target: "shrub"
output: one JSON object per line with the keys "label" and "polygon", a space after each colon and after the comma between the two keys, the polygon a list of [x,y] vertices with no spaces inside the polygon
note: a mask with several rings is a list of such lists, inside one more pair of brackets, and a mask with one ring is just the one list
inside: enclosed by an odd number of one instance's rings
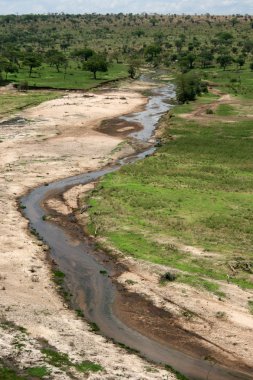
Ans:
{"label": "shrub", "polygon": [[189,73],[182,74],[177,78],[176,85],[176,97],[178,102],[182,104],[187,102],[189,101],[193,101],[195,100],[197,95],[208,92],[207,84],[206,82],[202,82],[200,77],[197,74],[189,72]]}
{"label": "shrub", "polygon": [[26,81],[21,81],[18,86],[18,90],[21,91],[27,91],[29,87],[28,82]]}
{"label": "shrub", "polygon": [[176,274],[171,272],[168,272],[164,273],[162,276],[161,274],[160,281],[161,282],[171,282],[176,280]]}

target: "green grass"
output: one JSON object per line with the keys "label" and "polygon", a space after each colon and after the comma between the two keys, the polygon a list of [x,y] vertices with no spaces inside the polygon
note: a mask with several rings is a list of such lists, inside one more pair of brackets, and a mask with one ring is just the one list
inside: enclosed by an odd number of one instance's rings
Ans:
{"label": "green grass", "polygon": [[44,355],[47,362],[52,365],[56,367],[63,368],[72,366],[72,363],[67,354],[59,352],[53,349],[49,348],[43,348],[41,351]]}
{"label": "green grass", "polygon": [[44,101],[46,101],[57,98],[61,95],[60,92],[38,91],[30,91],[23,93],[14,93],[0,94],[0,118],[7,115],[12,114],[25,108],[37,105]]}
{"label": "green grass", "polygon": [[217,68],[212,68],[202,71],[206,78],[207,79],[218,84],[218,86],[223,92],[232,94],[243,100],[248,99],[253,100],[253,72],[247,68],[245,68],[242,70],[238,71],[230,67],[228,70],[224,70]]}
{"label": "green grass", "polygon": [[75,367],[78,371],[83,373],[90,372],[98,372],[103,370],[103,367],[101,365],[93,363],[94,362],[87,361],[83,361],[83,362],[76,364]]}
{"label": "green grass", "polygon": [[4,366],[0,363],[0,379],[3,380],[27,380],[27,378],[23,376],[18,375],[15,371],[9,368]]}
{"label": "green grass", "polygon": [[59,285],[62,285],[64,281],[65,275],[64,273],[59,270],[54,270],[53,275],[54,282]]}
{"label": "green grass", "polygon": [[196,105],[201,104],[209,104],[213,102],[213,101],[218,99],[220,97],[216,95],[215,95],[210,92],[209,92],[205,94],[203,94],[197,98],[195,102],[194,103],[193,109]]}
{"label": "green grass", "polygon": [[218,284],[205,279],[200,277],[185,275],[180,275],[180,278],[179,276],[178,281],[201,289],[204,289],[218,296],[219,297],[225,297],[225,293],[221,291],[220,292],[220,288]]}
{"label": "green grass", "polygon": [[237,115],[237,111],[231,105],[227,104],[220,104],[217,109],[215,113],[219,116],[232,116]]}
{"label": "green grass", "polygon": [[165,365],[165,369],[169,371],[170,372],[171,372],[175,375],[176,379],[181,380],[189,380],[189,378],[182,374],[178,371],[173,368],[173,367],[169,365]]}
{"label": "green grass", "polygon": [[39,68],[34,70],[30,79],[27,68],[21,68],[18,73],[9,75],[8,80],[12,82],[19,83],[24,81],[28,82],[29,86],[44,87],[48,87],[58,89],[87,89],[98,86],[100,84],[112,80],[116,80],[120,78],[124,78],[128,76],[127,65],[112,63],[114,64],[109,65],[108,72],[103,73],[99,72],[97,74],[97,80],[94,80],[91,72],[80,70],[72,61],[71,67],[67,71],[66,76],[62,70],[58,73],[56,69],[45,64]]}
{"label": "green grass", "polygon": [[28,375],[41,379],[46,376],[50,375],[51,372],[47,367],[43,366],[39,366],[37,367],[32,367],[28,369],[27,370]]}
{"label": "green grass", "polygon": [[[178,269],[188,275],[180,276],[178,281],[187,282],[222,296],[218,285],[211,280],[225,280],[229,269],[228,262],[239,257],[250,261],[253,242],[253,206],[252,202],[253,184],[253,165],[252,161],[253,141],[253,121],[241,120],[233,123],[217,122],[210,122],[204,126],[200,123],[179,118],[177,113],[188,112],[200,102],[176,107],[175,117],[167,118],[168,126],[164,137],[173,135],[175,140],[166,142],[155,155],[137,163],[125,166],[120,171],[106,176],[91,197],[90,203],[93,207],[89,209],[91,231],[95,229],[114,246],[121,251],[136,258]],[[205,258],[184,253],[170,241],[202,248],[207,254],[211,251],[218,253],[217,257]],[[237,276],[230,280],[243,288],[253,288],[253,283],[246,272],[239,270]],[[233,111],[228,108],[223,108],[222,112],[228,114]]]}
{"label": "green grass", "polygon": [[69,356],[65,353],[60,352],[55,350],[51,348],[44,348],[40,351],[44,354],[46,362],[56,367],[66,370],[72,367],[73,367],[78,371],[83,373],[90,372],[95,372],[102,371],[103,367],[98,364],[95,363],[90,361],[84,361],[76,363],[70,360]]}

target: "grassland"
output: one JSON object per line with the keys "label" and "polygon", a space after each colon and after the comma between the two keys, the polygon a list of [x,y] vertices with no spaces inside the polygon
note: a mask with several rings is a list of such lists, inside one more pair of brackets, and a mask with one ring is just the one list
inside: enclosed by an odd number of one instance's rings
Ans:
{"label": "grassland", "polygon": [[241,70],[221,70],[213,68],[202,70],[201,73],[203,78],[208,80],[211,82],[217,83],[220,89],[226,93],[230,93],[242,100],[253,100],[253,71],[245,69]]}
{"label": "grassland", "polygon": [[[219,287],[214,280],[225,280],[227,276],[233,274],[232,282],[244,288],[253,288],[252,282],[247,265],[251,265],[253,237],[253,206],[252,202],[253,172],[252,154],[253,148],[253,122],[244,115],[235,119],[233,107],[229,105],[220,105],[214,113],[214,120],[211,116],[198,120],[183,118],[182,114],[194,111],[203,104],[210,104],[217,99],[217,95],[207,94],[193,103],[175,107],[172,115],[167,115],[162,122],[166,125],[164,136],[165,143],[153,156],[132,165],[125,166],[119,172],[105,176],[90,198],[90,230],[95,230],[115,247],[127,255],[181,270],[178,280],[196,286],[200,286],[219,295]],[[244,95],[239,94],[236,104],[242,108],[251,101],[251,82],[247,83],[246,79],[242,83]],[[185,252],[184,246],[197,247],[207,254],[202,256]],[[231,272],[231,265],[236,268],[236,274]],[[224,88],[224,82],[218,82],[219,87]],[[247,78],[249,72],[242,77]]]}
{"label": "grassland", "polygon": [[124,78],[128,76],[127,69],[127,65],[113,63],[109,65],[108,72],[97,74],[97,80],[94,80],[92,72],[85,71],[78,68],[76,63],[72,61],[66,72],[62,69],[58,73],[55,67],[44,64],[39,68],[33,70],[31,78],[27,69],[28,68],[21,68],[17,73],[9,74],[8,79],[10,81],[18,84],[26,81],[30,87],[48,87],[58,89],[88,89],[99,85],[108,81],[116,80],[120,78]]}
{"label": "grassland", "polygon": [[0,117],[8,116],[25,108],[37,105],[44,101],[51,100],[57,98],[62,94],[60,92],[38,91],[30,91],[28,92],[24,92],[20,93],[14,92],[6,92],[1,94],[0,99]]}

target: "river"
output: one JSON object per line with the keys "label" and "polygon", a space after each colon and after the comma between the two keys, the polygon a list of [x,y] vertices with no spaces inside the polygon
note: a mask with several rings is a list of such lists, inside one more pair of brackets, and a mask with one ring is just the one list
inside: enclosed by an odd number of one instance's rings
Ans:
{"label": "river", "polygon": [[[102,262],[96,256],[95,242],[88,238],[77,241],[70,232],[59,225],[44,219],[46,212],[43,206],[43,202],[52,196],[60,195],[73,186],[90,183],[108,173],[119,170],[121,166],[144,158],[154,152],[156,148],[152,147],[145,151],[121,160],[113,165],[97,171],[86,173],[56,181],[46,186],[42,186],[35,189],[21,199],[21,203],[25,206],[24,214],[30,222],[30,226],[50,248],[51,257],[56,262],[58,267],[65,275],[65,282],[68,290],[72,295],[71,304],[83,311],[86,319],[97,324],[102,334],[133,349],[139,351],[141,355],[155,362],[171,365],[192,380],[233,380],[237,379],[251,380],[253,376],[232,370],[202,359],[201,357],[197,358],[176,350],[168,344],[164,345],[147,337],[139,332],[127,326],[114,314],[113,306],[117,293],[117,289],[111,279],[113,269],[105,268]],[[147,142],[152,136],[160,117],[173,106],[167,101],[174,97],[173,85],[164,85],[153,90],[148,102],[143,111],[124,116],[124,120],[137,122],[143,124],[143,130],[131,134],[134,138]]]}

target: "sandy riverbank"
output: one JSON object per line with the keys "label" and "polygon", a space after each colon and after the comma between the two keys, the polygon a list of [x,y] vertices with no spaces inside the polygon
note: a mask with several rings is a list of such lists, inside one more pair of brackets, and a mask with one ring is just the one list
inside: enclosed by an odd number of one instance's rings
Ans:
{"label": "sandy riverbank", "polygon": [[[0,126],[1,143],[0,148],[0,306],[0,315],[2,320],[12,321],[28,330],[29,336],[24,344],[25,349],[20,349],[17,355],[17,348],[13,344],[14,332],[7,330],[0,323],[0,358],[8,358],[14,365],[25,366],[34,366],[44,362],[38,344],[38,338],[42,338],[62,352],[68,353],[73,360],[91,360],[102,365],[106,370],[101,374],[91,374],[89,378],[100,379],[128,378],[135,379],[163,379],[173,378],[167,371],[156,368],[133,355],[128,354],[105,339],[89,331],[90,327],[69,310],[57,293],[51,275],[43,245],[27,231],[27,222],[21,215],[17,209],[16,199],[22,194],[37,186],[54,180],[97,168],[110,160],[110,152],[122,141],[120,136],[108,136],[95,130],[102,120],[131,112],[145,104],[147,99],[136,92],[126,89],[91,94],[71,93],[59,99],[47,102],[22,112],[17,117],[26,121],[21,124],[15,122]],[[53,368],[49,379],[69,379],[69,375]],[[87,378],[86,375],[74,374],[79,378]]]}

